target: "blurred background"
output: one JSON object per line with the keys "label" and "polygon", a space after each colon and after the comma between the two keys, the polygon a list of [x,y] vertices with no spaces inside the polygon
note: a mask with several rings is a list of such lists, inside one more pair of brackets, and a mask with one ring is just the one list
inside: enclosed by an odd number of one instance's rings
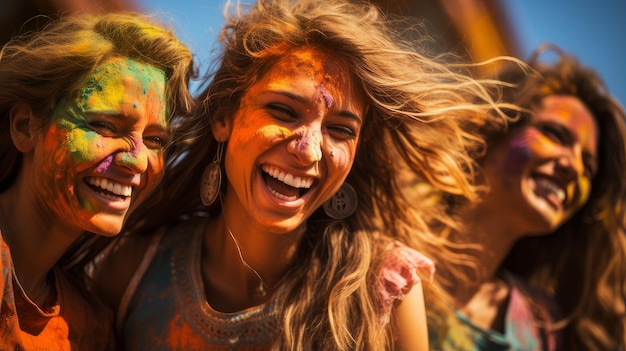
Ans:
{"label": "blurred background", "polygon": [[[438,39],[436,50],[453,51],[473,61],[480,61],[501,55],[510,55],[525,59],[539,45],[547,42],[555,44],[567,52],[576,55],[582,63],[595,69],[606,82],[610,92],[624,105],[626,101],[626,14],[626,0],[370,0],[380,6],[391,16],[409,16],[425,23],[427,31]],[[128,10],[154,14],[160,19],[170,24],[175,32],[191,49],[196,55],[202,73],[208,68],[214,57],[215,42],[223,22],[222,8],[226,0],[0,0],[0,39],[2,44],[14,34],[39,28],[48,20],[59,15],[91,12],[124,11]],[[245,3],[253,0],[240,0]]]}

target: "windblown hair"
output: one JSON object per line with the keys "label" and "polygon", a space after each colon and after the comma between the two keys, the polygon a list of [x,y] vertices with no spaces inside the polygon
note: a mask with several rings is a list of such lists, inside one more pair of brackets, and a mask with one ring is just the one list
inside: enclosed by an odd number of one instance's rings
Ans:
{"label": "windblown hair", "polygon": [[[52,22],[38,32],[32,32],[13,39],[5,45],[0,54],[0,193],[12,185],[21,167],[22,155],[11,142],[9,117],[12,107],[18,103],[27,104],[40,121],[40,127],[45,127],[50,121],[54,108],[61,99],[73,96],[79,92],[81,79],[88,76],[102,63],[111,57],[127,57],[163,70],[166,76],[165,98],[167,102],[166,112],[171,125],[175,124],[175,118],[183,117],[191,112],[194,101],[188,90],[189,80],[196,75],[192,54],[187,47],[176,38],[171,31],[153,23],[149,17],[130,13],[124,14],[84,15],[71,16]],[[91,247],[99,236],[86,232],[73,244],[59,261],[58,265],[67,271],[81,286],[89,281],[84,270],[85,260],[89,260],[89,252],[99,252],[101,248]]]}
{"label": "windblown hair", "polygon": [[127,57],[151,65],[164,71],[167,79],[166,92],[167,112],[170,117],[187,114],[192,108],[193,100],[188,91],[188,81],[195,73],[191,53],[170,31],[152,24],[149,19],[138,14],[109,14],[98,16],[89,15],[71,16],[51,23],[39,31],[29,33],[13,39],[5,45],[0,53],[0,192],[4,191],[13,183],[21,165],[22,155],[13,145],[9,130],[9,114],[15,104],[24,103],[30,106],[35,116],[41,120],[41,126],[46,126],[56,105],[60,99],[78,93],[80,79],[92,73],[97,66],[111,57]]}
{"label": "windblown hair", "polygon": [[[593,115],[599,131],[598,144],[598,172],[592,180],[591,194],[585,206],[551,235],[525,238],[516,244],[504,264],[506,268],[526,278],[534,285],[554,297],[562,311],[564,319],[563,341],[565,350],[616,350],[625,348],[626,314],[626,233],[625,227],[626,213],[626,183],[622,180],[626,166],[626,114],[623,107],[611,96],[603,82],[596,72],[583,66],[573,57],[552,46],[538,49],[528,63],[538,74],[523,76],[508,75],[505,79],[524,83],[522,89],[512,91],[512,101],[530,110],[540,109],[543,98],[552,95],[569,95],[580,99]],[[538,58],[548,50],[557,54],[557,60],[551,64],[543,62]],[[517,124],[511,124],[511,128],[516,128]],[[502,135],[494,136],[497,141]]]}
{"label": "windblown hair", "polygon": [[274,346],[276,350],[386,350],[393,344],[388,325],[381,321],[378,304],[372,292],[375,281],[378,254],[386,240],[397,238],[428,255],[446,251],[441,239],[431,234],[419,203],[409,201],[399,184],[399,175],[408,170],[412,177],[421,179],[444,191],[475,199],[471,175],[475,163],[466,151],[482,148],[484,143],[472,134],[472,129],[495,120],[502,122],[506,119],[484,87],[492,82],[480,82],[420,54],[419,43],[406,43],[375,6],[340,0],[260,0],[249,8],[241,7],[229,17],[220,38],[224,46],[220,62],[200,95],[194,120],[182,121],[179,130],[181,143],[175,144],[177,157],[170,161],[162,186],[168,191],[155,207],[141,206],[127,222],[135,232],[153,233],[157,227],[178,221],[180,217],[199,211],[208,211],[215,215],[221,210],[218,203],[207,209],[201,204],[199,193],[203,170],[215,157],[217,144],[211,133],[210,123],[234,117],[245,91],[265,74],[281,55],[305,46],[328,52],[342,62],[360,84],[369,105],[353,167],[346,180],[354,187],[358,195],[358,213],[343,221],[332,221],[320,209],[307,221],[307,231],[298,247],[293,267],[274,297],[279,302],[281,330]]}

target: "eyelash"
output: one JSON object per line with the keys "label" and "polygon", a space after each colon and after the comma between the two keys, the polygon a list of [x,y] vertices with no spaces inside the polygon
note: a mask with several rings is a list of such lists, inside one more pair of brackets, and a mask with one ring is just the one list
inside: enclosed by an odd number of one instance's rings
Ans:
{"label": "eyelash", "polygon": [[[99,121],[94,122],[90,123],[91,128],[100,134],[106,136],[113,136],[116,132],[116,127],[112,124],[107,122]],[[158,136],[148,136],[143,138],[144,144],[150,149],[162,149],[166,147],[168,143],[168,139]]]}
{"label": "eyelash", "polygon": [[[278,112],[279,116],[274,115],[276,119],[282,120],[286,120],[290,121],[298,118],[297,114],[293,110],[287,106],[280,104],[268,104],[267,108],[276,112]],[[351,139],[356,137],[356,132],[351,128],[346,126],[340,125],[331,125],[324,128],[330,131],[340,135],[334,135],[342,139]],[[281,116],[281,114],[284,115],[286,116]]]}
{"label": "eyelash", "polygon": [[541,129],[542,133],[549,137],[550,139],[557,140],[562,143],[566,140],[565,139],[563,135],[563,132],[552,126],[543,126]]}
{"label": "eyelash", "polygon": [[107,122],[98,121],[90,123],[90,125],[94,130],[99,131],[105,130],[109,132],[115,132],[116,130],[115,126],[112,124]]}
{"label": "eyelash", "polygon": [[[146,137],[143,139],[144,143],[148,148],[155,149],[162,149],[166,147],[167,143],[168,143],[166,139],[161,137],[155,136],[151,136],[153,137]],[[156,147],[152,147],[148,144],[152,143],[156,144]]]}

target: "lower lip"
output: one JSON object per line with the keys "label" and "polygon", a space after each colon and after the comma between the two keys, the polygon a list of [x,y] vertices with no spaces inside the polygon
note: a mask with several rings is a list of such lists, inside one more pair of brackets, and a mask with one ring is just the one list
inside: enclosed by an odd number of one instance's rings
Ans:
{"label": "lower lip", "polygon": [[259,187],[263,189],[263,193],[265,194],[265,198],[271,203],[276,206],[286,209],[290,209],[295,210],[300,208],[304,205],[305,201],[303,197],[300,197],[295,200],[291,201],[286,200],[275,197],[272,192],[265,182],[263,178],[263,174],[259,172],[258,181]]}
{"label": "lower lip", "polygon": [[535,191],[535,195],[539,197],[548,203],[550,206],[556,210],[560,209],[563,205],[555,193],[551,192],[547,192],[546,194],[538,194],[537,191],[537,182],[535,178],[532,178],[534,183],[533,187],[535,188],[534,193]]}

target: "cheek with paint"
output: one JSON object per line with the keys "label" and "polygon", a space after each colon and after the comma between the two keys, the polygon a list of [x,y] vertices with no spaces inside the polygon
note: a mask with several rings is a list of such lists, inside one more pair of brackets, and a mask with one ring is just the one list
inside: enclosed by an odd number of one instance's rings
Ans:
{"label": "cheek with paint", "polygon": [[295,135],[288,129],[280,126],[274,125],[269,125],[260,128],[249,135],[251,135],[257,140],[262,141],[263,142],[259,145],[262,149],[258,151],[264,151],[288,139]]}
{"label": "cheek with paint", "polygon": [[[577,209],[581,208],[588,200],[590,196],[591,190],[591,181],[587,176],[582,175],[579,176],[575,185],[572,185],[577,188],[575,190],[578,194],[578,200],[576,205]],[[570,193],[570,189],[568,189],[568,193]]]}
{"label": "cheek with paint", "polygon": [[535,128],[529,128],[526,134],[530,151],[533,155],[537,155],[539,157],[546,155],[545,157],[550,157],[556,150],[556,146],[555,142],[541,132]]}
{"label": "cheek with paint", "polygon": [[505,154],[506,160],[504,163],[503,172],[505,176],[519,176],[531,158],[531,153],[528,136],[526,135],[520,135],[513,138],[510,143],[506,156]]}
{"label": "cheek with paint", "polygon": [[[81,179],[77,176],[79,172],[90,167],[97,161],[101,144],[98,133],[91,133],[81,129],[65,119],[53,119],[45,138],[43,145],[45,151],[40,169],[41,174],[37,174],[38,179],[37,186],[47,205],[58,210],[62,213],[72,213],[76,215],[81,215],[72,208],[75,204],[75,186]],[[89,211],[94,212],[94,207],[87,204],[82,205]]]}
{"label": "cheek with paint", "polygon": [[[89,167],[100,158],[103,150],[103,144],[101,135],[95,132],[81,128],[66,119],[60,119],[53,123],[49,136],[46,141],[46,147],[50,150],[54,150],[58,165],[66,164],[64,166],[69,168],[73,167],[77,171],[81,171]],[[57,132],[61,134],[55,136]]]}

